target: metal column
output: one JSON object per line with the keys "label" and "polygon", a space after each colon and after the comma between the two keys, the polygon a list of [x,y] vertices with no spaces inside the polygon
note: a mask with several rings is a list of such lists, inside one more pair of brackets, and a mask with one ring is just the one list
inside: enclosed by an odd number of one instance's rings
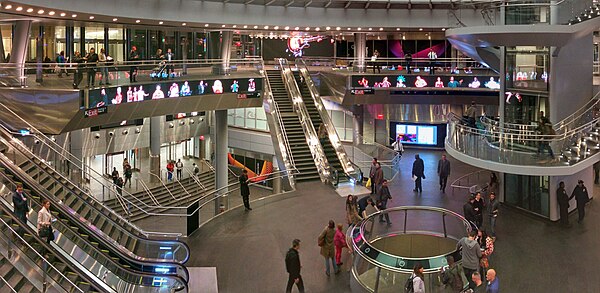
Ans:
{"label": "metal column", "polygon": [[366,68],[366,64],[365,59],[367,54],[366,49],[366,33],[354,33],[354,59],[355,59],[353,67],[354,71],[361,72],[365,72]]}
{"label": "metal column", "polygon": [[[281,177],[278,177],[273,179],[273,194],[277,194],[282,192],[282,187],[281,183],[282,183]],[[279,168],[278,161],[276,156],[273,156],[272,163],[274,176],[280,176],[283,175],[276,172],[280,171]]]}
{"label": "metal column", "polygon": [[[161,133],[161,121],[162,116],[155,117],[151,117],[150,120],[150,172],[159,176],[161,168],[160,165]],[[159,180],[154,176],[150,176],[152,182],[156,182]]]}
{"label": "metal column", "polygon": [[32,20],[16,20],[15,23],[13,39],[13,44],[11,52],[10,63],[14,63],[15,67],[14,75],[16,80],[14,85],[18,86],[25,85],[25,72],[24,68],[28,45],[29,43],[29,33],[30,35]]}
{"label": "metal column", "polygon": [[43,81],[43,75],[44,47],[44,28],[41,24],[39,27],[38,34],[36,37],[36,82],[38,83],[42,83]]}
{"label": "metal column", "polygon": [[[228,151],[228,133],[227,110],[215,110],[215,161],[214,166],[216,171],[215,184],[219,195],[223,195],[227,193],[228,175],[228,163],[227,159]],[[222,198],[215,201],[215,214],[219,213],[222,208],[227,209],[227,201]]]}
{"label": "metal column", "polygon": [[[83,130],[75,130],[71,132],[70,131],[69,136],[70,150],[71,154],[82,162],[83,162],[83,145],[84,137]],[[78,163],[78,168],[70,168],[71,170],[70,176],[71,180],[77,184],[81,184],[82,180],[81,168],[84,167]]]}

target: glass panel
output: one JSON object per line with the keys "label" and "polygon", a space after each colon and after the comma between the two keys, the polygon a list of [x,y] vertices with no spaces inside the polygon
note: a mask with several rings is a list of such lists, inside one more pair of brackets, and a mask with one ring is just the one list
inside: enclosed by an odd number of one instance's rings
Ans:
{"label": "glass panel", "polygon": [[140,59],[145,59],[147,58],[146,51],[146,31],[144,30],[132,30],[132,35],[131,46],[136,46]]}
{"label": "glass panel", "polygon": [[345,127],[348,128],[353,128],[353,122],[352,115],[350,115],[346,113],[345,114]]}
{"label": "glass panel", "polygon": [[95,48],[96,53],[100,52],[100,48],[104,48],[104,27],[86,27],[85,32],[85,52],[89,52],[91,48]]}
{"label": "glass panel", "polygon": [[[540,5],[539,1],[530,0],[532,1],[520,1],[517,5],[511,6],[509,3],[506,8],[506,24],[527,24],[546,23],[550,23],[549,5]],[[534,4],[530,6],[526,4]]]}
{"label": "glass panel", "polygon": [[351,128],[346,128],[345,135],[345,137],[344,138],[340,138],[340,139],[348,141],[352,141],[353,137],[353,129]]}
{"label": "glass panel", "polygon": [[8,24],[9,25],[0,25],[0,27],[2,35],[2,40],[4,47],[5,57],[12,49],[12,25]]}
{"label": "glass panel", "polygon": [[507,84],[507,88],[523,89],[547,91],[548,89],[547,80],[548,82],[549,64],[550,57],[549,54],[549,48],[545,47],[525,46],[520,46],[516,47],[507,47],[506,58]]}
{"label": "glass panel", "polygon": [[344,122],[345,116],[344,118],[344,113],[340,111],[332,111],[332,116],[331,116],[334,126],[339,127],[344,127]]}
{"label": "glass panel", "polygon": [[261,120],[257,120],[256,123],[256,128],[260,130],[267,130],[268,132],[268,125],[266,121]]}
{"label": "glass panel", "polygon": [[108,53],[116,62],[125,61],[124,52],[125,43],[124,42],[124,30],[121,28],[109,28],[108,32],[109,44]]}
{"label": "glass panel", "polygon": [[549,176],[528,176],[509,174],[505,174],[505,201],[506,203],[549,218]]}
{"label": "glass panel", "polygon": [[260,120],[266,120],[266,114],[264,110],[265,109],[261,107],[257,107],[259,108],[256,108],[256,118]]}

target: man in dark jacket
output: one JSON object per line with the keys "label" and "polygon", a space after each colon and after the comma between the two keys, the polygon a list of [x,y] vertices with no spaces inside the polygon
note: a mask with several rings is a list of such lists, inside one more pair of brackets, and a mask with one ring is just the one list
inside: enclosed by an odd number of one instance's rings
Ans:
{"label": "man in dark jacket", "polygon": [[[392,199],[388,186],[386,178],[385,180],[384,178],[381,186],[378,191],[376,198],[376,204],[378,209],[381,210],[385,210],[387,207],[387,201]],[[380,222],[384,222],[383,217],[385,216],[386,221],[388,226],[392,224],[391,223],[388,213],[384,213],[378,217]]]}
{"label": "man in dark jacket", "polygon": [[475,196],[471,195],[470,194],[468,202],[463,205],[463,214],[466,220],[469,221],[473,229],[476,229],[475,222],[475,213],[473,204],[475,200]]}
{"label": "man in dark jacket", "polygon": [[560,214],[560,220],[561,224],[565,226],[569,226],[568,212],[569,204],[569,197],[565,189],[565,185],[563,181],[559,182],[559,187],[556,192],[557,196],[557,201],[559,206]]}
{"label": "man in dark jacket", "polygon": [[85,64],[85,60],[77,50],[74,54],[73,61],[73,62],[78,64],[77,65],[74,75],[73,84],[73,89],[77,89],[83,78],[83,73]]}
{"label": "man in dark jacket", "polygon": [[489,215],[490,230],[490,234],[495,240],[496,235],[495,231],[495,227],[499,209],[500,202],[496,199],[496,196],[494,192],[491,192],[489,196],[489,203],[487,207],[488,217]]}
{"label": "man in dark jacket", "polygon": [[246,169],[243,169],[241,176],[239,178],[241,197],[242,195],[244,206],[245,206],[245,210],[248,211],[252,210],[252,208],[250,208],[249,202],[249,198],[250,192],[248,182],[249,184],[248,174]]}
{"label": "man in dark jacket", "polygon": [[375,194],[376,193],[375,190],[376,190],[374,182],[375,173],[377,168],[377,164],[378,164],[377,158],[373,158],[372,163],[370,167],[369,173],[369,177],[371,180],[371,194]]}
{"label": "man in dark jacket", "polygon": [[444,194],[445,192],[446,185],[447,183],[447,179],[450,174],[450,163],[447,159],[445,153],[440,160],[438,162],[438,167],[437,172],[439,176],[440,182],[440,189]]}
{"label": "man in dark jacket", "polygon": [[26,215],[29,210],[28,201],[27,203],[27,198],[24,193],[22,185],[18,185],[16,190],[13,194],[13,198],[14,212],[18,219],[19,219],[24,223],[28,222],[27,221],[27,217]]}
{"label": "man in dark jacket", "polygon": [[98,55],[95,53],[95,49],[94,48],[90,48],[90,50],[88,54],[84,59],[86,60],[87,71],[88,87],[94,87],[95,83],[95,76],[97,68],[97,64],[99,59]]}
{"label": "man in dark jacket", "polygon": [[299,292],[304,293],[304,288],[303,281],[300,273],[301,271],[301,265],[298,252],[300,244],[300,239],[294,239],[292,243],[292,247],[288,251],[285,258],[286,268],[289,275],[289,278],[287,283],[286,292],[287,293],[291,292],[294,283],[297,285]]}
{"label": "man in dark jacket", "polygon": [[128,61],[130,61],[132,66],[130,66],[129,76],[130,82],[136,82],[137,71],[138,69],[136,65],[135,67],[136,61],[140,60],[139,59],[139,56],[137,52],[137,48],[136,46],[132,46],[128,57]]}
{"label": "man in dark jacket", "polygon": [[422,188],[421,179],[425,179],[424,170],[424,163],[422,159],[420,158],[419,154],[415,154],[415,160],[412,167],[412,175],[414,179],[415,177],[415,187],[414,192],[418,192],[417,191],[422,193]]}
{"label": "man in dark jacket", "polygon": [[384,179],[383,169],[381,167],[380,163],[378,162],[376,165],[376,169],[374,177],[372,184],[375,185],[375,191],[377,194],[380,188],[383,183]]}
{"label": "man in dark jacket", "polygon": [[589,200],[589,196],[586,188],[583,181],[579,179],[577,187],[576,185],[571,196],[569,199],[570,200],[574,197],[575,197],[577,205],[578,215],[578,223],[582,222],[585,216],[585,205]]}

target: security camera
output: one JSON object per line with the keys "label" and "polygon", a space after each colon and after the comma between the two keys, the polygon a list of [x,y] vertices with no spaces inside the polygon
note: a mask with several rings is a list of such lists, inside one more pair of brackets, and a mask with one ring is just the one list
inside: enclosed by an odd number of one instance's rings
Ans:
{"label": "security camera", "polygon": [[183,121],[181,121],[178,123],[182,126],[185,125],[185,121],[181,120]]}
{"label": "security camera", "polygon": [[36,139],[34,141],[35,144],[39,144],[40,142],[40,140]]}
{"label": "security camera", "polygon": [[140,128],[139,127],[135,129],[135,133],[138,134],[141,132]]}
{"label": "security camera", "polygon": [[114,131],[112,131],[108,133],[110,135],[108,136],[112,136],[110,137],[114,136]]}
{"label": "security camera", "polygon": [[190,124],[194,124],[195,122],[195,120],[194,119],[190,119]]}
{"label": "security camera", "polygon": [[123,136],[124,135],[127,135],[128,133],[128,129],[126,129],[122,131]]}
{"label": "security camera", "polygon": [[95,133],[95,135],[94,135],[96,139],[99,139],[100,138],[100,134],[99,133]]}
{"label": "security camera", "polygon": [[169,123],[169,128],[174,128],[174,124],[173,123]]}
{"label": "security camera", "polygon": [[204,117],[200,117],[199,120],[200,122],[204,121]]}

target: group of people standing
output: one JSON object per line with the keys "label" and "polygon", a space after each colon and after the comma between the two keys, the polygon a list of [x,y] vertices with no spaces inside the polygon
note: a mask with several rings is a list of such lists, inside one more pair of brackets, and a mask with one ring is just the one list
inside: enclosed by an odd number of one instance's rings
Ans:
{"label": "group of people standing", "polygon": [[575,198],[578,214],[578,223],[582,223],[585,216],[585,205],[590,201],[589,196],[587,188],[584,184],[584,180],[578,180],[578,183],[571,194],[571,196],[568,195],[565,189],[565,184],[562,180],[559,184],[559,188],[556,191],[560,214],[560,221],[563,226],[568,227],[570,226],[568,216],[569,203],[571,199]]}
{"label": "group of people standing", "polygon": [[131,165],[127,159],[123,159],[123,168],[122,170],[124,178],[120,175],[116,167],[113,167],[113,170],[111,174],[112,179],[113,183],[116,187],[117,192],[122,196],[122,190],[124,186],[129,182],[128,186],[131,187],[131,179],[133,170]]}

